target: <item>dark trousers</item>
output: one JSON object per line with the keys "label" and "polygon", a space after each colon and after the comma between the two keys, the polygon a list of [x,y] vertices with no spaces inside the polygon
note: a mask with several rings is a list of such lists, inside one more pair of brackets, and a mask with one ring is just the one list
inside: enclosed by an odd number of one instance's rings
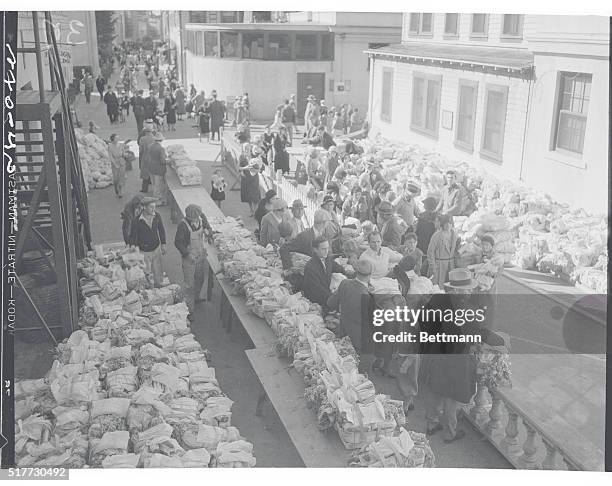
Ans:
{"label": "dark trousers", "polygon": [[86,87],[84,91],[86,102],[88,105],[90,102],[91,94],[91,90],[87,88]]}
{"label": "dark trousers", "polygon": [[136,121],[138,134],[137,136],[139,140],[140,137],[143,129],[144,123],[144,118],[142,117],[136,117]]}
{"label": "dark trousers", "polygon": [[141,191],[143,193],[147,193],[149,189],[149,186],[151,182],[150,176],[142,180],[142,184]]}
{"label": "dark trousers", "polygon": [[101,102],[105,101],[103,99],[104,90],[102,89],[98,89],[100,96],[100,100]]}

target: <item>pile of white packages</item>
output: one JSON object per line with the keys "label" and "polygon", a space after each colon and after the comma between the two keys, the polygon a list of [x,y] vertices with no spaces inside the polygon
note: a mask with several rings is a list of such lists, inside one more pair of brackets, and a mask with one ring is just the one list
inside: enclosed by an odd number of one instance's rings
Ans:
{"label": "pile of white packages", "polygon": [[190,158],[182,145],[178,144],[173,144],[166,147],[166,151],[167,157],[171,166],[176,172],[182,186],[199,186],[202,182],[202,177],[200,169],[196,166],[196,162]]}
{"label": "pile of white packages", "polygon": [[83,131],[77,128],[75,132],[80,159],[84,178],[88,189],[103,188],[112,185],[112,172],[110,159],[106,142],[93,133],[84,134]]}
{"label": "pile of white packages", "polygon": [[232,401],[221,391],[213,368],[209,366],[210,355],[193,336],[187,320],[188,311],[179,286],[169,284],[155,289],[144,272],[143,254],[130,250],[93,253],[78,264],[84,302],[80,315],[80,329],[58,345],[52,369],[42,379],[18,381],[15,386],[16,460],[19,467],[45,466],[78,468],[91,467],[115,468],[126,467],[251,467],[256,465],[252,447],[231,424]]}

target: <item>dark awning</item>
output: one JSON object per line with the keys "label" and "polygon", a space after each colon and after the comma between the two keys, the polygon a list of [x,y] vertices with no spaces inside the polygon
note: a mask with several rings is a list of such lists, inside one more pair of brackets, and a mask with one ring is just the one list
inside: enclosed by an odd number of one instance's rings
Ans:
{"label": "dark awning", "polygon": [[375,49],[369,49],[364,52],[370,56],[404,62],[437,66],[458,69],[484,71],[497,74],[524,77],[530,77],[533,70],[533,54],[526,49],[459,45],[438,43],[414,42],[406,42],[401,44],[395,44]]}

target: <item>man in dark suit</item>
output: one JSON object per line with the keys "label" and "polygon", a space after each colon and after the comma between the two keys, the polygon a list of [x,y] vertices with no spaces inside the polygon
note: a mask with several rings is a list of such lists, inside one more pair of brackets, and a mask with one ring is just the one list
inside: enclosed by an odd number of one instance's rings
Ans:
{"label": "man in dark suit", "polygon": [[340,323],[336,333],[340,337],[349,336],[353,345],[358,352],[365,371],[370,371],[362,357],[371,352],[371,339],[369,330],[371,318],[372,301],[369,290],[369,285],[372,267],[369,261],[358,261],[355,266],[356,273],[355,278],[343,280],[336,291],[328,298],[327,307],[331,310],[340,310]]}
{"label": "man in dark suit", "polygon": [[324,237],[317,237],[312,244],[312,251],[313,255],[304,268],[304,275],[302,287],[303,295],[312,302],[319,304],[326,308],[328,299],[331,293],[330,288],[332,273],[344,273],[344,268],[334,261],[333,257],[329,254],[330,246],[329,240]]}
{"label": "man in dark suit", "polygon": [[327,236],[326,229],[329,221],[331,221],[331,216],[326,210],[316,210],[314,216],[313,227],[305,230],[300,233],[291,241],[280,247],[279,252],[284,269],[287,270],[292,267],[291,256],[292,252],[313,256],[313,241],[318,237]]}

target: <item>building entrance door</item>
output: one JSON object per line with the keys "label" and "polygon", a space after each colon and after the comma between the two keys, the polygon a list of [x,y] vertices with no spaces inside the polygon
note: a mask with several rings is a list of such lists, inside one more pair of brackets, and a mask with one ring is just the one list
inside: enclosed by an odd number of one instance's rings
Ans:
{"label": "building entrance door", "polygon": [[297,117],[300,122],[304,122],[304,114],[307,102],[307,96],[312,95],[319,101],[325,98],[325,73],[297,73],[297,90],[296,94],[297,108]]}

